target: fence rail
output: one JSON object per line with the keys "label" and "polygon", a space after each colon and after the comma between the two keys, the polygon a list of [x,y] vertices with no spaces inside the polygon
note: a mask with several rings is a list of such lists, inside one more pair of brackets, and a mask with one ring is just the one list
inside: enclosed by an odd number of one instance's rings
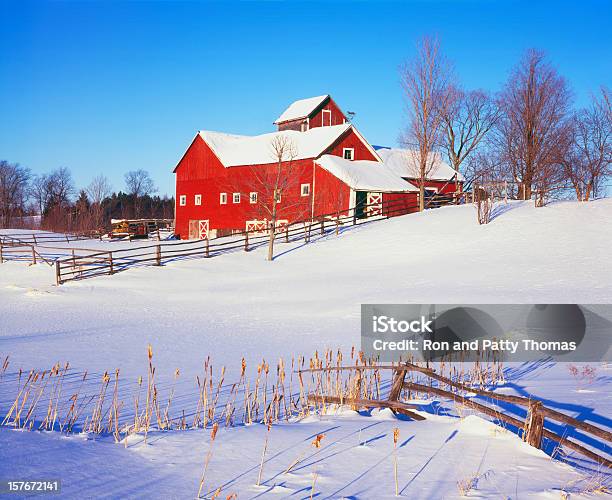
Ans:
{"label": "fence rail", "polygon": [[[238,233],[213,239],[193,240],[165,243],[93,253],[85,255],[61,258],[55,261],[56,283],[60,285],[69,281],[85,279],[103,275],[111,275],[137,265],[161,266],[169,261],[188,258],[211,258],[222,254],[240,250],[249,251],[267,244],[270,237],[270,231],[274,231],[275,241],[288,243],[303,240],[308,243],[314,236],[323,236],[335,231],[338,235],[342,229],[347,227],[410,213],[418,209],[418,204],[407,204],[401,201],[387,202],[383,201],[346,210],[319,215],[315,219],[296,222],[262,231],[242,231]],[[445,195],[440,198],[440,203],[450,203],[455,197]]]}
{"label": "fence rail", "polygon": [[[248,251],[265,245],[270,237],[270,232],[274,231],[275,242],[288,243],[303,240],[307,243],[314,237],[327,235],[333,232],[337,234],[349,227],[411,213],[418,210],[418,203],[407,203],[400,200],[382,201],[319,215],[315,218],[262,230],[241,231],[231,235],[210,239],[178,241],[111,250],[48,246],[47,243],[76,241],[101,236],[97,233],[62,234],[28,233],[0,234],[0,264],[5,260],[19,260],[30,261],[34,264],[44,262],[55,267],[56,284],[60,285],[67,282],[114,274],[135,266],[160,266],[172,260],[195,258],[211,258],[222,254],[241,250]],[[462,193],[439,194],[427,200],[426,207],[435,207],[451,203],[460,203],[466,200]]]}
{"label": "fence rail", "polygon": [[[523,439],[532,446],[541,449],[543,437],[577,452],[608,468],[612,468],[612,461],[583,446],[575,441],[555,433],[545,427],[545,418],[563,423],[594,436],[608,443],[612,442],[612,432],[587,422],[582,421],[553,409],[546,407],[539,399],[510,395],[500,394],[464,384],[438,374],[432,369],[409,363],[398,365],[346,366],[331,366],[297,371],[301,374],[306,373],[353,371],[360,372],[371,370],[393,370],[393,382],[387,400],[373,400],[354,398],[344,398],[332,395],[323,395],[309,396],[309,401],[314,405],[339,404],[348,404],[358,407],[385,407],[407,415],[416,420],[423,420],[422,416],[410,411],[415,406],[399,401],[403,390],[438,396],[470,408],[523,431]],[[520,419],[453,391],[442,389],[441,385],[491,400],[509,403],[526,408],[527,414],[524,422]],[[408,372],[418,372],[431,380],[438,381],[438,387],[406,381],[405,377]],[[510,406],[504,411],[517,414],[517,410]],[[610,445],[605,445],[610,456]]]}

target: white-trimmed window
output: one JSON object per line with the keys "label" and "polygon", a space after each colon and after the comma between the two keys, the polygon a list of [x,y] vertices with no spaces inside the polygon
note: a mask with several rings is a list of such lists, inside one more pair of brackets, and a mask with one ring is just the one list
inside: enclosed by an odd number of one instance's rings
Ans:
{"label": "white-trimmed window", "polygon": [[180,195],[179,198],[179,205],[182,206],[186,206],[187,202],[187,196],[185,195]]}
{"label": "white-trimmed window", "polygon": [[194,203],[196,206],[200,206],[202,203],[202,195],[200,194],[196,194],[194,198]]}
{"label": "white-trimmed window", "polygon": [[301,196],[304,197],[309,196],[310,194],[310,184],[306,183],[307,184],[301,184]]}
{"label": "white-trimmed window", "polygon": [[240,193],[233,193],[233,203],[235,204],[239,204],[241,200],[241,196]]}
{"label": "white-trimmed window", "polygon": [[250,192],[249,197],[249,202],[252,204],[256,204],[258,200],[258,193],[256,192]]}
{"label": "white-trimmed window", "polygon": [[223,204],[221,205],[227,204],[227,193],[223,192],[221,193],[220,194],[220,204]]}
{"label": "white-trimmed window", "polygon": [[343,158],[349,160],[353,160],[354,158],[354,148],[343,148]]}

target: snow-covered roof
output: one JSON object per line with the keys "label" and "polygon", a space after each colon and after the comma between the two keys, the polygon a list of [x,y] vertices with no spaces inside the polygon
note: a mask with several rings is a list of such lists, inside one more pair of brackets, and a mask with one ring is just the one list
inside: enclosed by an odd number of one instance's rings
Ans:
{"label": "snow-covered roof", "polygon": [[355,190],[378,192],[417,192],[418,189],[397,175],[392,172],[382,163],[377,161],[361,160],[347,160],[338,156],[328,155],[324,155],[315,161],[316,163],[346,184]]}
{"label": "snow-covered roof", "polygon": [[199,134],[217,156],[225,167],[273,163],[278,160],[274,157],[272,149],[272,142],[276,136],[289,136],[296,148],[296,155],[295,160],[311,158],[315,158],[320,155],[352,126],[348,123],[340,125],[314,128],[304,132],[290,130],[270,133],[254,136],[235,135],[211,131],[200,131]]}
{"label": "snow-covered roof", "polygon": [[329,97],[329,94],[315,97],[298,100],[289,105],[289,106],[277,119],[274,123],[277,124],[284,122],[308,117],[323,101]]}
{"label": "snow-covered roof", "polygon": [[[401,177],[414,178],[419,177],[418,157],[419,153],[413,150],[393,148],[381,148],[376,151],[389,169]],[[448,163],[444,162],[440,154],[436,152],[429,155],[429,161],[433,161],[433,166],[428,176],[428,180],[435,180],[446,181],[453,180],[456,172]],[[459,182],[466,180],[463,175],[459,173],[458,178]]]}

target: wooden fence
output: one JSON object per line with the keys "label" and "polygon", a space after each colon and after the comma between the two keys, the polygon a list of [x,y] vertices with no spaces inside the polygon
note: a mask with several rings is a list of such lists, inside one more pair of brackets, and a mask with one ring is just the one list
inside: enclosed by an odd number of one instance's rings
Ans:
{"label": "wooden fence", "polygon": [[[98,233],[61,234],[33,233],[0,234],[0,264],[6,260],[24,260],[34,264],[42,262],[55,266],[56,284],[60,285],[69,281],[85,279],[103,275],[111,275],[134,266],[159,266],[174,260],[190,258],[208,258],[239,250],[248,251],[268,243],[270,229],[266,231],[243,231],[227,236],[211,239],[179,241],[111,250],[106,250],[52,246],[46,245],[50,243],[75,241],[101,237]],[[302,240],[307,243],[314,237],[334,233],[339,234],[348,227],[418,211],[418,203],[407,204],[402,201],[386,202],[386,201],[321,215],[312,220],[301,221],[274,228],[276,242],[287,243]],[[435,207],[452,203],[460,203],[466,200],[464,193],[437,195],[427,200],[426,207]]]}
{"label": "wooden fence", "polygon": [[[384,407],[418,420],[424,420],[423,415],[411,411],[419,406],[409,403],[401,402],[400,398],[403,391],[433,395],[446,399],[475,410],[505,424],[515,427],[527,443],[540,449],[544,437],[577,452],[608,468],[612,468],[612,460],[600,455],[569,438],[555,433],[545,427],[545,419],[560,422],[594,436],[607,443],[612,442],[612,432],[587,422],[581,421],[546,406],[538,399],[512,395],[501,394],[467,385],[437,374],[433,369],[409,363],[395,365],[383,365],[333,366],[303,370],[298,373],[335,372],[347,370],[359,372],[358,381],[363,370],[391,370],[393,374],[392,384],[387,399],[367,399],[325,394],[308,395],[309,402],[314,405],[343,404],[364,408],[377,407]],[[525,413],[519,409],[526,408],[526,419],[521,420],[499,410],[476,401],[472,398],[461,395],[459,391],[475,395],[478,397],[511,404],[504,411],[516,414]],[[428,385],[405,381],[407,372],[418,372],[430,380]],[[610,455],[610,446],[606,444],[607,454]],[[436,381],[439,385],[435,388],[431,381]],[[444,384],[448,389],[441,389]]]}
{"label": "wooden fence", "polygon": [[[74,255],[55,260],[56,284],[60,285],[69,281],[85,279],[103,275],[111,275],[134,266],[146,265],[159,266],[170,261],[189,258],[210,258],[226,253],[241,250],[248,251],[268,244],[271,228],[266,231],[244,231],[228,236],[212,239],[190,240],[106,251],[95,251],[82,255]],[[314,237],[334,233],[338,234],[348,227],[410,213],[418,209],[418,205],[414,204],[407,205],[402,202],[385,202],[361,206],[348,210],[321,215],[313,220],[302,221],[274,228],[275,242],[288,243],[302,240],[307,243]]]}

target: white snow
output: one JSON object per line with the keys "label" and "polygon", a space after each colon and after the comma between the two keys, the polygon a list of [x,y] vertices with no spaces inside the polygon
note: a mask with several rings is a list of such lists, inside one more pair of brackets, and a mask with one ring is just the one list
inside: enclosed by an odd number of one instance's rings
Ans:
{"label": "white snow", "polygon": [[[377,152],[388,168],[399,176],[411,178],[419,177],[419,169],[417,160],[419,156],[417,151],[394,148],[380,148]],[[428,164],[433,163],[430,171],[427,176],[429,180],[437,180],[446,181],[454,179],[456,172],[449,164],[442,160],[441,154],[436,152],[429,155],[428,160]],[[459,173],[458,178],[459,182],[466,180],[463,175]]]}
{"label": "white snow", "polygon": [[359,160],[349,160],[331,155],[324,155],[315,161],[323,168],[355,190],[360,190],[378,192],[418,192],[418,189],[387,168],[383,163],[375,161]]}
{"label": "white snow", "polygon": [[[314,488],[317,498],[394,498],[393,443],[393,428],[398,427],[400,431],[397,453],[399,490],[402,497],[413,499],[462,498],[458,484],[474,480],[469,496],[484,498],[560,498],[562,490],[571,493],[571,498],[588,498],[578,493],[588,482],[585,476],[567,465],[553,461],[543,452],[532,448],[515,435],[474,416],[461,419],[441,415],[422,422],[403,421],[372,411],[372,415],[328,415],[295,423],[274,425],[271,429],[263,469],[261,486],[256,486],[266,429],[264,425],[241,426],[229,429],[221,428],[215,440],[203,490],[208,499],[220,487],[222,499],[236,492],[239,498],[310,498],[314,472],[317,476]],[[0,429],[0,460],[3,476],[61,478],[63,494],[71,498],[195,498],[205,458],[210,448],[209,429],[150,433],[146,446],[141,439],[131,441],[127,449],[107,438],[92,440],[83,436],[63,437],[50,433],[31,433]],[[316,434],[326,434],[317,450],[311,444]],[[287,468],[298,459],[294,467],[286,474]]]}
{"label": "white snow", "polygon": [[324,95],[298,100],[289,105],[289,107],[273,122],[276,124],[308,117],[323,101],[329,97],[329,95]]}
{"label": "white snow", "polygon": [[272,149],[272,142],[276,136],[289,137],[296,148],[295,160],[312,158],[316,158],[350,128],[351,124],[342,124],[333,126],[317,127],[304,132],[292,131],[273,132],[255,136],[243,136],[211,131],[200,131],[199,134],[213,151],[225,167],[247,165],[275,163],[277,160]]}
{"label": "white snow", "polygon": [[[209,354],[217,371],[225,364],[228,384],[238,379],[242,355],[251,369],[264,357],[272,364],[281,356],[311,355],[315,349],[358,346],[361,303],[609,303],[612,299],[612,231],[607,230],[612,213],[612,199],[587,203],[559,202],[540,209],[525,201],[498,205],[490,225],[478,226],[474,206],[454,206],[344,229],[342,234],[313,238],[312,244],[277,242],[275,262],[265,261],[265,249],[222,255],[214,258],[173,262],[161,267],[136,268],[114,275],[56,286],[50,266],[10,262],[0,265],[0,360],[10,354],[11,370],[48,367],[58,361],[69,361],[75,369],[98,373],[120,367],[122,377],[132,381],[147,372],[146,344],[153,344],[157,380],[168,387],[175,369],[180,367],[182,384],[177,388],[176,401],[193,401],[195,378]],[[254,487],[266,429],[262,424],[219,430],[207,477],[206,492],[222,487],[221,499],[234,492],[241,498],[309,497],[313,473],[317,470],[316,498],[384,498],[393,496],[392,428],[400,428],[398,482],[405,498],[460,498],[458,483],[472,483],[471,498],[559,498],[566,491],[574,498],[594,498],[587,492],[595,474],[607,475],[573,452],[564,464],[522,442],[517,436],[445,401],[439,406],[421,401],[429,410],[423,423],[393,419],[385,412],[331,414],[272,427],[261,487]],[[210,430],[153,432],[146,446],[134,436],[126,449],[109,438],[61,437],[57,433],[21,432],[0,428],[0,477],[61,477],[67,497],[194,497],[209,442]],[[562,363],[531,363],[507,368],[505,394],[533,395],[544,400],[546,405],[598,425],[608,425],[612,399],[609,365],[598,362],[593,383],[574,380]],[[321,450],[314,450],[310,443],[317,433],[326,433]],[[300,462],[288,475],[282,472],[299,456]],[[6,412],[7,399],[0,394],[0,416]],[[89,242],[97,247],[117,243]]]}

